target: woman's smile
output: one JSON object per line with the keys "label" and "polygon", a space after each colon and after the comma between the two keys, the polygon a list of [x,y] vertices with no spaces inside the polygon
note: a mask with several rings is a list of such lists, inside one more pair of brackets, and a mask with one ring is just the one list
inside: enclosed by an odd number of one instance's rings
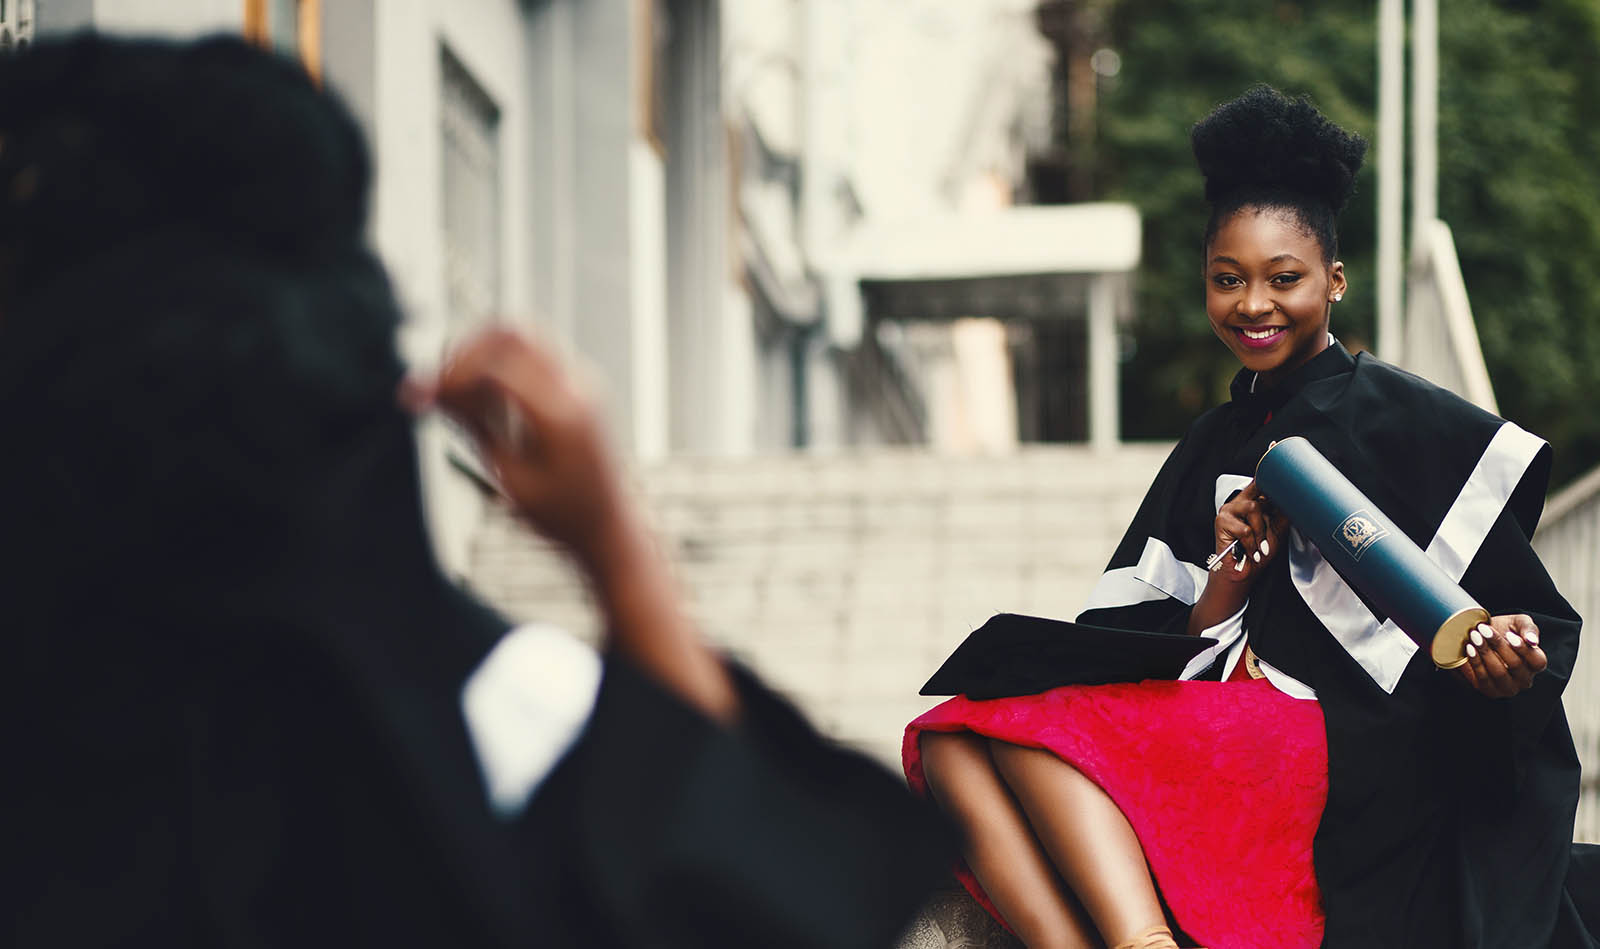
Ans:
{"label": "woman's smile", "polygon": [[1273,326],[1259,328],[1235,327],[1234,330],[1240,335],[1243,345],[1255,349],[1267,349],[1282,341],[1285,337],[1287,326]]}

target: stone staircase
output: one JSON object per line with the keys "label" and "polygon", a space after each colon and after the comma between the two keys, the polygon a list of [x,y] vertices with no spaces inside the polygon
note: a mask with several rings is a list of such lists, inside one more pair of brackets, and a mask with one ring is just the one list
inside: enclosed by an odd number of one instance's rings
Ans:
{"label": "stone staircase", "polygon": [[[733,460],[679,459],[642,469],[636,482],[703,632],[799,705],[822,731],[879,759],[898,774],[902,730],[908,721],[941,700],[916,695],[922,683],[970,630],[1000,610],[1070,618],[1079,611],[1170,446],[1152,443],[1098,453],[1083,447],[1033,447],[1002,457],[948,458],[910,449]],[[478,592],[518,619],[549,621],[592,639],[599,633],[582,584],[567,563],[499,509],[488,514],[474,542],[469,580]],[[1020,949],[1017,943],[953,882],[932,898],[900,939],[897,949]]]}
{"label": "stone staircase", "polygon": [[[1071,619],[1079,610],[1170,445],[1126,445],[1102,454],[1081,446],[1033,447],[1000,457],[949,458],[914,450],[880,449],[857,454],[780,456],[738,460],[677,459],[641,470],[638,484],[703,632],[799,705],[822,731],[897,768],[904,724],[939,700],[916,695],[921,684],[970,630],[1001,610]],[[581,584],[565,562],[500,511],[487,517],[475,541],[469,583],[517,619],[550,621],[591,638],[597,630]]]}

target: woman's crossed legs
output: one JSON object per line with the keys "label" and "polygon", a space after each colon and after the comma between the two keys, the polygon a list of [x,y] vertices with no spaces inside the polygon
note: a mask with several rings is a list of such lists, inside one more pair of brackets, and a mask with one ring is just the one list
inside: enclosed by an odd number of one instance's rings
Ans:
{"label": "woman's crossed legs", "polygon": [[964,836],[968,864],[1001,914],[1030,949],[1046,947],[1172,946],[1164,917],[1139,840],[1122,812],[1097,784],[1050,752],[987,739],[969,732],[924,732],[920,739],[923,766],[933,798],[956,820]]}

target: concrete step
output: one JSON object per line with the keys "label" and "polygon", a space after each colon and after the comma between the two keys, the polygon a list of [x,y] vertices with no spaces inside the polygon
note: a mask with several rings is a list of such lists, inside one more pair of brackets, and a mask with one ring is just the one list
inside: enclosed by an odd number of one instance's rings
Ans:
{"label": "concrete step", "polygon": [[895,949],[1023,949],[1023,944],[995,921],[964,890],[953,885],[933,895],[901,938]]}
{"label": "concrete step", "polygon": [[[922,682],[968,633],[998,611],[1070,618],[1080,609],[1169,446],[1133,445],[1106,454],[1075,447],[1032,447],[1013,456],[954,459],[908,450],[743,459],[678,459],[640,471],[636,485],[686,593],[692,614],[710,639],[748,664],[799,704],[824,731],[897,767],[901,732],[907,720],[939,701],[915,695]],[[476,535],[470,584],[513,617],[553,622],[591,638],[598,633],[583,585],[568,563],[503,512],[492,512]]]}

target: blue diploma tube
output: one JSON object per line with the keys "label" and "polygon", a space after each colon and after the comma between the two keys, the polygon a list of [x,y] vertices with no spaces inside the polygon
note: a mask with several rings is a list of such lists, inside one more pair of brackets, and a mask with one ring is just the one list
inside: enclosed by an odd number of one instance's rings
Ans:
{"label": "blue diploma tube", "polygon": [[1258,487],[1339,573],[1426,651],[1440,669],[1453,669],[1466,663],[1465,644],[1471,630],[1490,616],[1305,438],[1296,436],[1276,442],[1259,461],[1255,477]]}

